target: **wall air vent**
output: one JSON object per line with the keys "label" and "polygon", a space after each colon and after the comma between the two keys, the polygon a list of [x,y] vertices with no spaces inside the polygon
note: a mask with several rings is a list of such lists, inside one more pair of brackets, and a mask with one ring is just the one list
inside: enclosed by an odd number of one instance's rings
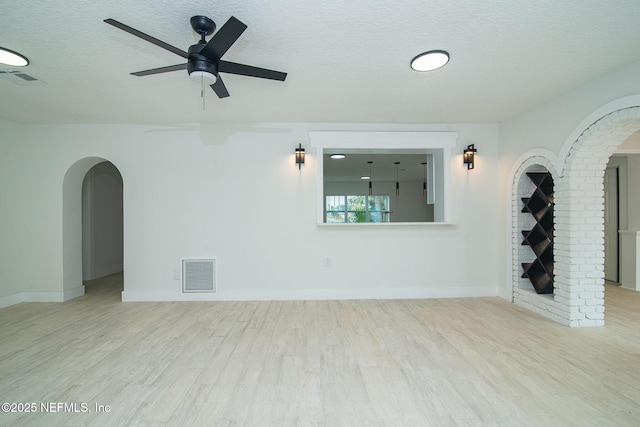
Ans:
{"label": "wall air vent", "polygon": [[216,259],[184,259],[182,262],[182,279],[183,293],[201,292],[202,293],[216,293]]}
{"label": "wall air vent", "polygon": [[43,84],[43,82],[36,78],[21,71],[13,70],[7,71],[0,71],[0,76],[16,84],[23,85]]}

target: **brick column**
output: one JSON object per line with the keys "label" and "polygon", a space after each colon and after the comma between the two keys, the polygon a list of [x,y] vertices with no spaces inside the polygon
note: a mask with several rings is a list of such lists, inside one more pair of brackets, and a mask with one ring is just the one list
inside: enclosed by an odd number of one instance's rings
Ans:
{"label": "brick column", "polygon": [[524,162],[515,176],[513,193],[514,199],[520,197],[517,190],[518,179],[532,163],[546,167],[551,172],[554,179],[555,202],[554,215],[554,297],[534,294],[517,284],[516,273],[519,266],[518,253],[515,246],[518,221],[517,200],[512,200],[513,214],[514,302],[524,306],[556,321],[571,326],[604,326],[604,193],[603,182],[604,172],[610,156],[621,143],[640,128],[640,107],[630,107],[610,113],[588,127],[574,143],[566,156],[563,176],[557,177],[550,167],[550,162],[542,158],[531,158]]}

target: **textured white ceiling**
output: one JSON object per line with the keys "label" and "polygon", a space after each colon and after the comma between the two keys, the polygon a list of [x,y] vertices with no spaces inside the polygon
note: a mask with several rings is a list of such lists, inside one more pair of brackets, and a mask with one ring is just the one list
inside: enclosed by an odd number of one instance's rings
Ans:
{"label": "textured white ceiling", "polygon": [[[527,1],[511,0],[428,0],[381,1],[349,0],[300,1],[288,0],[153,1],[5,0],[0,3],[0,45],[24,53],[32,63],[23,71],[41,80],[40,84],[19,85],[0,77],[0,118],[32,123],[155,123],[290,122],[303,121],[411,123],[497,122],[559,95],[640,58],[640,2],[636,0]],[[104,23],[104,18],[113,18],[184,50],[198,39],[189,24],[189,17],[198,14],[210,16],[220,27],[232,14],[249,26],[223,59],[288,72],[285,83],[226,74],[222,74],[231,96],[220,101],[208,87],[203,111],[200,86],[189,79],[185,71],[146,77],[130,76],[131,72],[180,63],[184,59]],[[451,53],[451,62],[444,68],[427,74],[411,71],[408,60],[422,51],[443,48]],[[12,68],[0,66],[2,72]]]}

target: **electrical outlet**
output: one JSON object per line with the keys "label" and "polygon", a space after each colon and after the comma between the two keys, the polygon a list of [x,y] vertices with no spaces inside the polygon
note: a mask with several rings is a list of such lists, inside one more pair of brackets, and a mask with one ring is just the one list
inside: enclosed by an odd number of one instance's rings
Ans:
{"label": "electrical outlet", "polygon": [[323,266],[326,268],[330,266],[330,258],[326,257],[323,260]]}

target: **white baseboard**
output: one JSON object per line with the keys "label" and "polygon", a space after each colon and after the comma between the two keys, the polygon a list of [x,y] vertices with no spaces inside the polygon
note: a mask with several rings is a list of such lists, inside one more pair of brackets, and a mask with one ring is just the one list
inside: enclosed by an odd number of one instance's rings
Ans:
{"label": "white baseboard", "polygon": [[18,293],[14,294],[3,297],[0,298],[0,308],[2,308],[17,304],[23,302],[22,295],[22,293]]}
{"label": "white baseboard", "polygon": [[359,288],[347,289],[319,289],[297,290],[256,290],[226,291],[218,289],[218,293],[193,293],[150,291],[122,291],[122,302],[180,301],[257,301],[280,300],[339,300],[362,299],[424,299],[477,297],[498,296],[498,289],[494,286],[484,286],[476,287],[463,286],[459,287],[423,288],[363,289]]}
{"label": "white baseboard", "polygon": [[[285,290],[281,289],[226,291],[220,290],[216,293],[193,293],[150,291],[122,291],[122,302],[183,301],[258,301],[281,300],[339,300],[362,299],[423,299],[446,298],[485,297],[498,296],[498,288],[494,286],[459,286],[458,287],[418,288],[364,289],[359,288],[345,289],[325,289]],[[0,298],[0,308],[9,306],[24,302],[62,302],[84,295],[84,285],[61,292],[22,292]]]}
{"label": "white baseboard", "polygon": [[84,286],[81,286],[59,292],[20,292],[15,294],[0,298],[0,308],[6,307],[24,302],[62,302],[82,296],[85,293]]}
{"label": "white baseboard", "polygon": [[84,285],[82,285],[75,288],[63,290],[63,301],[67,301],[84,295],[85,293],[85,289]]}
{"label": "white baseboard", "polygon": [[64,302],[63,296],[63,292],[23,292],[22,295],[23,297],[22,302]]}

